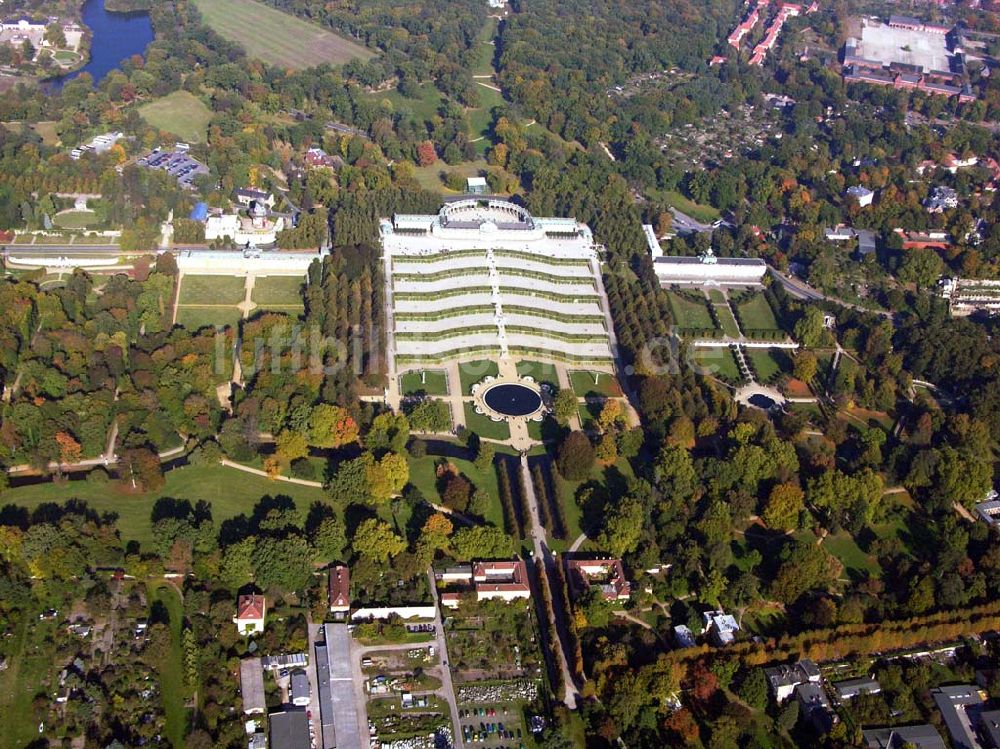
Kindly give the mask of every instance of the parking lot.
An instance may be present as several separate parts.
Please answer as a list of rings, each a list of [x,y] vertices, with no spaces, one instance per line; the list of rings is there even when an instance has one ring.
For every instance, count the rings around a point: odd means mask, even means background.
[[[194,180],[200,175],[209,173],[208,167],[191,157],[184,151],[155,149],[145,157],[138,159],[137,164],[155,169],[162,169],[175,178],[182,187],[190,188],[194,187]]]

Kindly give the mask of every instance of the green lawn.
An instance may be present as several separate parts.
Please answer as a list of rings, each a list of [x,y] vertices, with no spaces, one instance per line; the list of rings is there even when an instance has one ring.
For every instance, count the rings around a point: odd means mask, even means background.
[[[165,712],[166,736],[174,747],[183,746],[188,720],[185,702],[188,691],[184,683],[184,656],[181,636],[183,621],[183,607],[178,593],[172,586],[161,584],[151,592],[150,601],[162,604],[166,610],[169,618],[168,623],[171,637],[170,646],[161,665],[159,686]]]
[[[223,307],[189,306],[178,308],[176,323],[186,328],[194,330],[209,326],[222,327],[228,326],[236,327],[241,319],[241,312],[235,307],[227,306]]]
[[[606,471],[611,469],[595,464],[594,468],[589,479],[583,482],[573,482],[567,481],[560,476],[554,465],[552,469],[554,473],[553,478],[556,494],[563,507],[566,519],[567,528],[566,539],[562,541],[555,539],[551,540],[552,548],[557,551],[565,551],[582,532],[583,512],[576,500],[576,493],[582,484],[592,481],[604,484],[606,480]],[[619,459],[611,468],[615,469],[623,475],[626,479],[634,477],[634,472],[626,459]]]
[[[516,368],[519,376],[529,376],[539,383],[547,383],[558,389],[558,378],[555,366],[549,363],[523,360],[517,363]]]
[[[727,298],[725,294],[721,289],[712,288],[708,290],[709,300],[714,304],[727,304]]]
[[[712,206],[696,203],[677,191],[657,191],[655,195],[663,200],[670,206],[702,223],[710,223],[720,218],[720,212]]]
[[[195,4],[202,15],[204,23],[224,38],[241,45],[251,57],[255,57],[268,64],[283,68],[304,69],[324,63],[339,65],[355,59],[367,60],[374,56],[374,52],[359,44],[322,27],[276,9],[256,0],[195,0]]]
[[[181,283],[179,305],[236,305],[242,302],[245,296],[245,279],[240,277],[221,275],[185,275]]]
[[[690,356],[692,363],[706,370],[701,374],[713,375],[727,382],[738,383],[743,379],[734,355],[729,347],[721,346],[717,347],[691,349]]]
[[[447,459],[477,487],[485,489],[492,500],[484,518],[498,527],[503,527],[503,514],[499,499],[496,468],[484,472],[479,470],[472,461],[455,458]],[[420,459],[410,458],[410,483],[417,487],[426,499],[435,503],[440,503],[440,497],[437,490],[437,478],[435,472],[435,467],[440,458],[432,455],[428,455]]]
[[[841,532],[827,536],[822,543],[824,549],[843,563],[848,573],[859,575],[869,572],[874,575],[878,575],[879,567],[875,558],[864,553],[851,536],[845,530]]]
[[[443,172],[456,173],[464,178],[480,176],[490,167],[484,159],[478,159],[473,161],[463,162],[453,165],[449,165],[440,160],[430,166],[414,168],[414,174],[415,178],[422,188],[444,194],[458,194],[448,189],[441,177]]]
[[[201,143],[207,141],[207,126],[213,115],[211,110],[199,99],[188,91],[180,90],[143,105],[138,110],[140,116],[151,126],[163,131],[169,132],[190,143]]]
[[[488,376],[497,376],[499,372],[498,366],[496,362],[489,360],[476,360],[460,363],[459,365],[462,395],[470,395],[472,385],[479,382]]]
[[[411,119],[422,124],[434,118],[445,101],[444,95],[432,84],[426,83],[417,88],[418,95],[414,97],[405,96],[395,89],[386,90],[364,95],[368,99],[394,115],[399,115],[407,111]],[[441,162],[435,165],[439,169],[445,165]]]
[[[756,294],[745,301],[741,302],[738,306],[739,313],[743,328],[747,330],[781,330],[769,305],[763,294]]]
[[[66,49],[61,49],[55,51],[52,55],[57,62],[68,65],[80,61],[81,57],[79,53]]]
[[[505,440],[510,438],[510,430],[506,422],[494,422],[487,416],[475,413],[474,406],[470,403],[465,403],[465,425],[467,430],[474,432],[481,437],[497,440]]]
[[[582,429],[590,429],[600,412],[602,406],[596,402],[591,402],[587,403],[580,403],[578,407],[578,413]]]
[[[785,370],[791,365],[786,354],[779,349],[744,348],[744,355],[753,369],[755,370],[758,381],[766,383],[771,383]]]
[[[493,63],[495,48],[492,42],[497,33],[497,18],[488,17],[486,23],[474,42],[474,49],[476,53],[475,61],[469,73],[474,76],[490,75],[494,73]]]
[[[0,673],[0,714],[6,717],[0,747],[13,749],[28,746],[38,739],[37,717],[33,705],[35,694],[53,674],[53,647],[50,640],[55,636],[56,623],[52,621],[38,621],[37,610],[29,609],[20,620],[17,627],[10,634],[13,639],[4,647],[8,657],[8,668]]]
[[[410,395],[420,393],[439,396],[448,395],[447,376],[445,370],[435,369],[413,370],[403,373],[400,378],[400,382],[403,395]],[[422,382],[422,373],[425,377]]]
[[[622,395],[621,389],[614,375],[607,373],[602,373],[578,370],[568,372],[572,388],[579,397],[592,397],[596,396],[617,397]],[[595,384],[595,376],[598,378]]]
[[[479,107],[468,110],[467,115],[470,137],[474,139],[482,137],[488,139],[490,126],[492,122],[492,109],[505,103],[503,95],[499,92],[481,85],[477,85],[476,90],[479,97]],[[482,81],[491,85],[496,85],[489,81]]]
[[[255,278],[251,298],[256,304],[262,307],[303,307],[303,291],[306,278],[298,276],[265,276]]]
[[[78,211],[74,210],[55,215],[52,219],[55,226],[65,229],[81,229],[96,223],[97,215],[91,211]]]
[[[740,330],[732,310],[728,304],[723,305],[717,305],[715,309],[718,316],[721,327],[725,335],[732,338],[738,338],[740,335]]]
[[[678,328],[683,329],[695,329],[699,330],[714,329],[715,325],[706,302],[703,298],[696,300],[675,292],[668,292],[668,297],[673,318]]]
[[[117,526],[124,541],[136,540],[143,544],[151,543],[150,513],[157,498],[168,497],[192,501],[205,500],[212,504],[213,518],[216,524],[242,513],[249,514],[258,500],[265,495],[285,495],[293,498],[304,517],[312,501],[324,501],[326,494],[320,489],[280,482],[221,466],[202,467],[186,466],[166,472],[166,484],[157,492],[136,496],[118,494],[113,484],[101,486],[79,481],[62,484],[46,483],[6,490],[0,496],[0,505],[12,504],[32,509],[46,502],[62,503],[70,499],[84,499],[95,511],[117,513]]]

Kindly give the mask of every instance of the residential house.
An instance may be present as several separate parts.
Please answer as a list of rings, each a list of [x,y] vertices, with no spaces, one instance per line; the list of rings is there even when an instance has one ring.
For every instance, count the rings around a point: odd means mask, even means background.
[[[977,504],[975,508],[980,517],[987,525],[994,526],[1000,526],[1000,500],[992,499]]]
[[[838,701],[843,702],[853,699],[862,694],[877,694],[881,692],[881,688],[879,682],[873,678],[869,677],[848,680],[837,682],[832,685],[837,695]]]
[[[268,209],[273,209],[275,202],[273,194],[254,188],[240,188],[235,191],[235,197],[237,202],[241,205],[248,207],[253,203],[260,203],[267,206]]]
[[[795,696],[800,705],[800,713],[811,722],[817,733],[824,734],[828,733],[833,726],[839,719],[833,711],[828,699],[820,683],[805,683],[797,685],[794,690]]]
[[[944,167],[954,174],[960,169],[974,167],[979,163],[978,157],[974,155],[969,156],[964,158],[960,157],[953,153],[949,153],[944,157],[943,162]]]
[[[696,642],[695,637],[690,628],[685,625],[678,625],[673,628],[675,641],[678,648],[682,649],[696,646]]]
[[[838,224],[837,226],[824,228],[824,238],[829,241],[838,242],[844,242],[853,240],[856,234],[854,229],[843,224]]]
[[[861,229],[856,231],[856,235],[858,240],[857,255],[862,259],[868,255],[876,252],[877,246],[877,241],[876,234],[869,230]]]
[[[792,665],[784,664],[774,667],[763,669],[775,700],[780,704],[792,696],[796,687],[803,684],[821,684],[821,675],[818,667],[813,660],[804,659]]]
[[[531,593],[528,581],[527,568],[523,560],[518,559],[511,561],[497,561],[477,562],[473,564],[473,580],[478,600],[494,599],[498,598],[507,601],[530,598]]]
[[[343,565],[336,565],[330,568],[328,588],[329,598],[329,609],[331,613],[343,615],[350,610],[350,576],[348,568]]]
[[[289,696],[291,704],[300,707],[305,707],[309,706],[311,697],[311,688],[309,679],[306,671],[299,669],[295,669],[290,674]]]
[[[873,203],[875,193],[864,186],[857,185],[848,188],[846,192],[847,196],[855,199],[860,207],[867,207]]]
[[[934,727],[928,724],[922,725],[876,728],[863,731],[864,746],[868,749],[903,749],[911,746],[915,749],[948,749],[943,739]]]
[[[976,734],[976,727],[980,721],[984,703],[983,693],[974,685],[957,685],[941,687],[932,690],[931,694],[941,713],[955,749],[983,749]]]
[[[731,644],[735,639],[735,634],[741,629],[733,616],[726,614],[719,609],[718,611],[708,611],[703,614],[705,629],[709,634],[714,643],[719,646],[725,646]]]
[[[263,632],[266,610],[266,601],[263,595],[250,594],[239,596],[237,604],[237,613],[233,620],[237,627],[238,632],[242,635],[251,636]]]
[[[923,204],[926,209],[929,213],[939,213],[958,207],[958,195],[956,189],[946,186],[940,185],[935,187]]]
[[[338,168],[344,164],[343,160],[338,156],[329,155],[323,148],[314,147],[307,150],[303,158],[305,165],[311,168]]]
[[[624,568],[621,559],[566,559],[565,564],[569,585],[574,597],[577,598],[592,587],[597,586],[602,593],[605,600],[611,602],[629,600],[631,592],[630,582],[625,578]]]

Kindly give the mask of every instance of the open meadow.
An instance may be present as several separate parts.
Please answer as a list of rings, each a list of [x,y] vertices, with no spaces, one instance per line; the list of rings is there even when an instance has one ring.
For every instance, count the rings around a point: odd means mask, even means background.
[[[360,44],[313,24],[254,0],[196,0],[195,4],[202,15],[205,23],[224,38],[241,45],[249,55],[269,64],[283,68],[304,69],[324,63],[335,65],[343,64],[355,59],[368,60],[376,54]]]
[[[151,126],[173,134],[190,143],[198,143],[205,142],[207,138],[207,126],[212,117],[212,112],[202,101],[189,92],[180,90],[141,106],[138,111],[141,117]]]

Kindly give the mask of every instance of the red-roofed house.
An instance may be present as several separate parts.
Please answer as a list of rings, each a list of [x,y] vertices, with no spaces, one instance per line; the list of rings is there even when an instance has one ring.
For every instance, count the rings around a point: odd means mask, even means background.
[[[626,580],[623,565],[620,559],[567,559],[565,564],[569,583],[573,592],[574,597],[578,597],[593,586],[598,586],[606,601],[623,601],[629,599],[631,591],[630,583]]]
[[[510,561],[499,561],[477,562],[473,564],[473,580],[478,600],[498,598],[507,601],[530,598],[531,594],[528,580],[526,564],[522,559]]]
[[[263,632],[266,609],[266,601],[264,595],[239,595],[236,616],[233,620],[240,634],[250,636]]]
[[[335,565],[329,569],[329,612],[342,614],[348,612],[350,608],[350,577],[348,568],[343,565]]]

